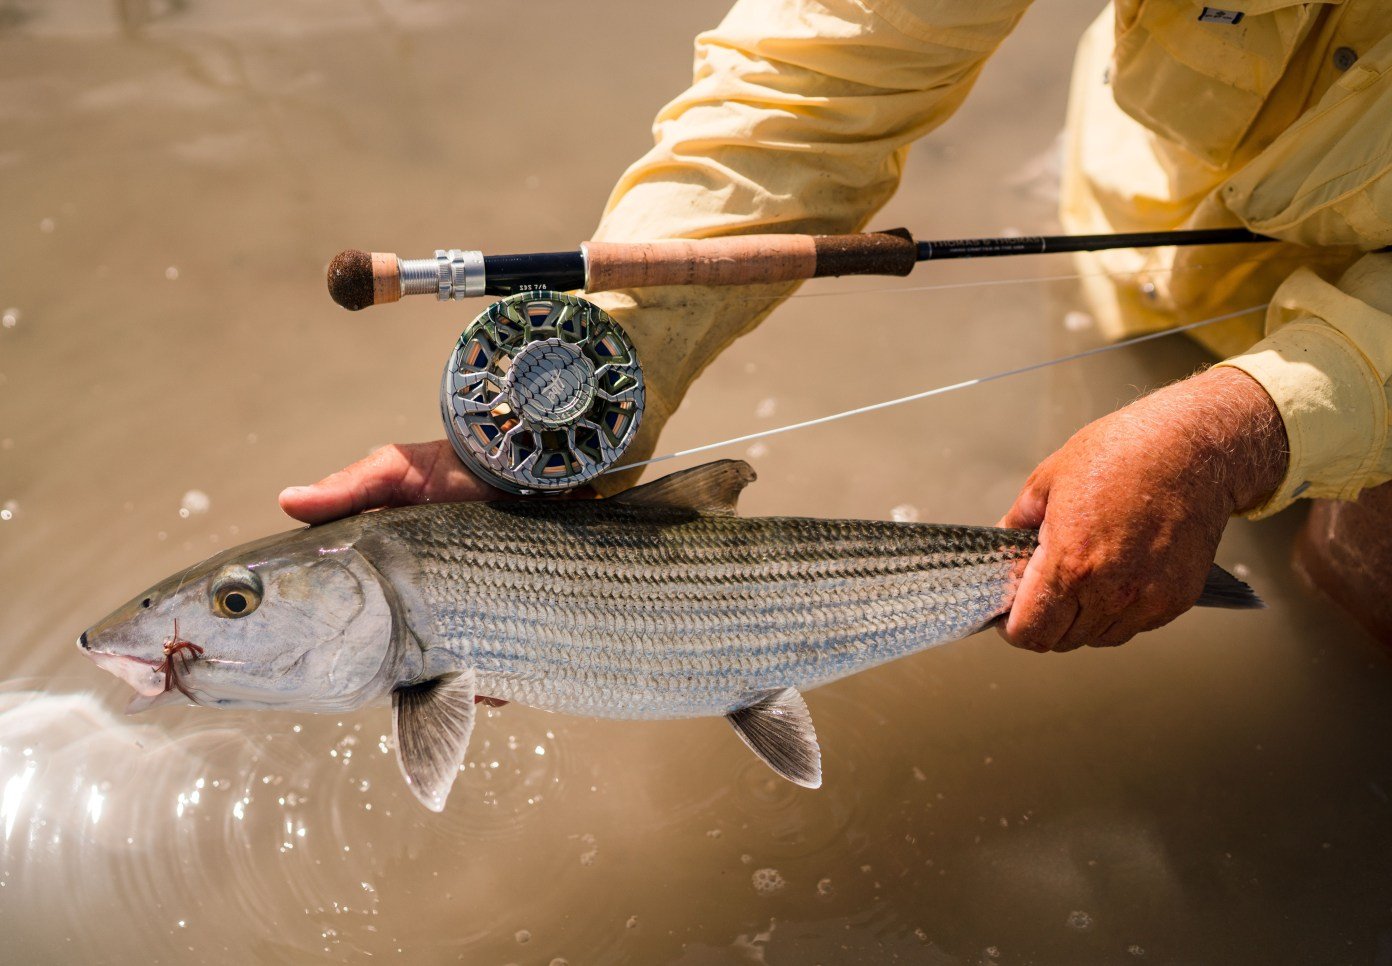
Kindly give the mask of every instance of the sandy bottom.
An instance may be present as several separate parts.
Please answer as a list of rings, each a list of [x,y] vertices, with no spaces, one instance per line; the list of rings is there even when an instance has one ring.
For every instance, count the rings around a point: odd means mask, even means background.
[[[307,482],[387,441],[437,438],[436,380],[457,333],[483,305],[422,302],[348,315],[323,294],[322,267],[343,246],[426,254],[437,247],[552,251],[587,238],[614,178],[647,144],[651,115],[689,76],[690,37],[719,18],[722,2],[568,4],[126,2],[102,5],[0,3],[0,783],[0,958],[8,962],[812,963],[1175,964],[1367,963],[1392,951],[1392,666],[1349,622],[1303,592],[1287,567],[1296,514],[1258,526],[1234,524],[1219,556],[1272,604],[1261,614],[1195,613],[1120,650],[1037,657],[982,635],[811,693],[827,781],[816,793],[776,780],[719,721],[642,724],[588,721],[511,706],[485,714],[447,813],[432,817],[412,802],[386,746],[386,707],[340,717],[168,709],[123,719],[124,688],[74,652],[78,631],[146,585],[210,552],[287,526],[273,500],[282,484]],[[902,282],[815,283],[711,367],[669,429],[662,450],[703,443],[1042,359],[1095,344],[1067,260],[1052,257],[932,267]],[[746,512],[992,523],[1036,462],[1083,422],[1201,361],[1189,346],[1160,343],[735,450],[759,470]],[[1053,1],[1032,11],[958,117],[913,152],[902,192],[875,223],[943,238],[1053,227],[1049,150],[1062,123],[1071,48],[1094,7]]]

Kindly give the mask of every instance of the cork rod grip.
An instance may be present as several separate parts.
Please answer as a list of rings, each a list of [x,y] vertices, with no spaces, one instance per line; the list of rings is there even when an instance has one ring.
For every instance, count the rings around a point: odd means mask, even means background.
[[[626,288],[671,285],[736,285],[798,280],[837,275],[908,275],[916,263],[917,247],[906,229],[883,232],[834,236],[762,234],[698,240],[668,240],[640,243],[588,242],[586,291],[595,292]]]

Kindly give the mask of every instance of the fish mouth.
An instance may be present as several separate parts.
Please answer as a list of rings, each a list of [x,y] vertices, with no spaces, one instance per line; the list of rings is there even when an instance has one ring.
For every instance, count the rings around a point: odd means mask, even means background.
[[[135,700],[155,698],[165,693],[165,678],[158,662],[130,655],[99,651],[89,650],[87,654],[98,666],[130,685],[140,696]]]

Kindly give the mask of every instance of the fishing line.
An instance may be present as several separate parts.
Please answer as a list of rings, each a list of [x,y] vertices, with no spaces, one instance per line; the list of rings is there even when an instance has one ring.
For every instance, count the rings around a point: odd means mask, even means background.
[[[1266,309],[1269,302],[1236,311],[1055,358],[939,387],[897,398],[771,429],[744,435],[610,468],[599,475],[632,469],[778,435],[796,430],[822,425],[859,415],[882,410],[963,389],[1094,356],[1236,318]]]

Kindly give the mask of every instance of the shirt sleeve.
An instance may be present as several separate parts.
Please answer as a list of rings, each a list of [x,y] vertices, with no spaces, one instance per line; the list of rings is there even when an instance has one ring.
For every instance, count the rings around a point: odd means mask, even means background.
[[[1264,340],[1224,364],[1240,368],[1262,384],[1281,412],[1291,450],[1288,474],[1272,498],[1249,515],[1259,518],[1278,511],[1299,497],[1348,499],[1392,477],[1392,453],[1389,448],[1389,379],[1392,375],[1392,256],[1374,251],[1392,242],[1392,173],[1385,134],[1392,111],[1392,36],[1384,36],[1363,50],[1356,65],[1342,74],[1317,101],[1221,188],[1221,201],[1253,231],[1334,253],[1348,252],[1347,270],[1331,284],[1332,269],[1301,268],[1286,279],[1271,298]]]
[[[696,37],[693,85],[660,111],[654,125],[654,147],[621,176],[609,199],[594,240],[619,241],[712,237],[760,232],[836,234],[861,230],[897,188],[908,145],[947,119],[966,96],[984,63],[1026,10],[1030,0],[914,0],[740,0],[719,26]],[[661,428],[700,371],[737,337],[755,327],[797,285],[777,284],[733,289],[685,286],[593,294],[590,298],[613,315],[633,338],[644,367],[648,398],[643,424],[629,460],[650,456]],[[622,473],[601,478],[606,492],[628,484]]]
[[[1392,254],[1371,254],[1363,256],[1333,285],[1308,269],[1298,270],[1278,289],[1268,310],[1266,337],[1246,352],[1219,364],[1240,368],[1263,386],[1281,412],[1290,446],[1289,470],[1273,497],[1247,515],[1257,519],[1279,511],[1301,496],[1353,500],[1361,490],[1392,479],[1392,439],[1389,435],[1389,413],[1392,409]]]

